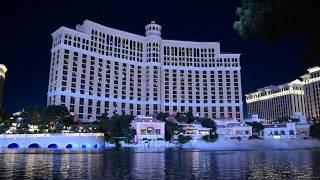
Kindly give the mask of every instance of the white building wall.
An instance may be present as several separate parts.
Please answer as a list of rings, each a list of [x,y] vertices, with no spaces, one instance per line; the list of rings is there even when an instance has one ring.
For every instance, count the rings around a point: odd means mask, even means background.
[[[66,134],[20,134],[4,135],[0,135],[0,147],[3,148],[7,148],[10,144],[14,143],[18,144],[19,148],[28,148],[30,144],[37,144],[42,148],[48,148],[48,145],[52,144],[56,144],[58,149],[62,149],[66,148],[67,145],[72,145],[72,148],[82,148],[83,144],[86,148],[103,148],[104,146],[104,137],[103,133],[70,133]]]
[[[152,22],[146,26],[146,37],[114,29],[86,20],[82,25],[78,25],[76,30],[62,27],[52,34],[53,40],[48,96],[48,105],[55,104],[62,104],[67,106],[71,112],[75,112],[76,118],[82,121],[94,121],[96,117],[104,113],[110,116],[116,113],[121,114],[145,115],[159,113],[160,111],[172,114],[176,112],[186,112],[190,110],[195,114],[212,118],[243,119],[242,108],[240,61],[240,54],[224,54],[220,52],[220,44],[216,42],[196,42],[165,40],[161,39],[161,26]]]
[[[306,116],[310,119],[320,119],[320,67],[318,66],[311,68],[308,69],[308,73],[302,76],[301,77],[304,83],[305,99],[306,112]]]

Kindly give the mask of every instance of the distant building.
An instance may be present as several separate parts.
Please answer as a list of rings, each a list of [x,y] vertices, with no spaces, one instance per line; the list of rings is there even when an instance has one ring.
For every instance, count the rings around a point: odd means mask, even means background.
[[[260,89],[256,92],[250,93],[246,95],[246,100],[248,111],[249,116],[253,114],[258,114],[261,118],[270,120],[274,121],[278,119],[287,118],[291,117],[289,115],[295,112],[300,112],[309,119],[320,119],[320,66],[316,66],[308,69],[308,73],[301,76],[301,81],[297,79],[289,83],[277,86],[270,86]]]
[[[257,114],[260,118],[275,121],[279,119],[288,118],[295,112],[300,112],[305,116],[305,106],[304,95],[303,82],[297,79],[289,83],[284,84],[276,86],[269,86],[264,88],[258,89],[258,91],[246,95],[246,100],[248,111],[249,116],[253,114]]]
[[[3,97],[4,85],[6,75],[7,69],[5,65],[1,64],[0,65],[0,108],[2,108]]]
[[[318,66],[311,68],[308,69],[308,73],[300,77],[302,78],[304,85],[305,96],[306,108],[306,114],[307,118],[312,119],[320,119],[320,67]]]
[[[61,27],[52,33],[52,40],[51,59],[47,101],[47,105],[65,105],[70,111],[75,113],[75,118],[83,122],[95,121],[97,116],[105,113],[109,116],[116,114],[149,115],[161,112],[172,114],[176,112],[192,112],[203,117],[216,118],[226,118],[243,119],[243,112],[240,65],[240,53],[221,53],[219,42],[199,42],[162,39],[161,35],[162,27],[153,21],[145,26],[145,35],[139,35],[107,27],[85,19],[82,25],[77,25],[75,29]]]
[[[135,134],[134,141],[136,142],[148,140],[164,140],[165,138],[165,122],[161,121],[158,120],[151,117],[148,117],[139,115],[131,122],[131,126],[136,132],[136,136]]]
[[[251,136],[252,136],[252,127],[236,120],[215,120],[216,126],[217,128],[216,133],[217,133],[219,138],[224,139],[232,139],[236,138],[247,139]]]
[[[210,135],[211,128],[206,128],[201,125],[202,124],[198,122],[194,122],[190,124],[179,124],[181,127],[182,125],[183,135],[192,137],[192,139],[196,140],[200,140],[203,136],[208,135]]]

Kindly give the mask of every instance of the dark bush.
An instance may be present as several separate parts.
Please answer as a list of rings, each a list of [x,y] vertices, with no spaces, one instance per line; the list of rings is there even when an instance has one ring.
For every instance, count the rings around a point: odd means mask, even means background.
[[[202,137],[202,141],[203,140],[207,142],[214,142],[218,139],[218,135],[216,134],[214,135],[206,135]]]
[[[179,135],[178,137],[178,141],[180,144],[184,144],[190,141],[191,139],[192,141],[192,137],[188,136]]]

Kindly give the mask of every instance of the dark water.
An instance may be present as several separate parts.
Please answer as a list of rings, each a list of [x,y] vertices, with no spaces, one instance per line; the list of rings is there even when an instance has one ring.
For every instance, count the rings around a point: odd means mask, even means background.
[[[237,179],[320,179],[320,150],[314,150],[249,151],[209,151],[187,150],[163,150],[159,152],[145,152],[130,149],[117,151],[113,150],[107,150],[102,153],[58,154],[0,154],[0,179],[149,179],[228,179],[232,180]]]

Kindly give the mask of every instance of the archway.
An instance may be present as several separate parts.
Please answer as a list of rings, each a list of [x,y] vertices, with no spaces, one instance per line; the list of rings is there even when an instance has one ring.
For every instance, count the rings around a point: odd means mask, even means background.
[[[48,148],[53,149],[54,149],[58,148],[57,144],[50,144],[49,143]]]
[[[41,146],[40,145],[36,143],[33,143],[29,145],[28,148],[41,148]]]
[[[72,148],[72,144],[70,144],[66,145],[67,150],[68,149],[71,149]]]
[[[16,143],[12,143],[8,145],[7,148],[19,148],[19,145]]]

